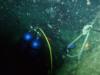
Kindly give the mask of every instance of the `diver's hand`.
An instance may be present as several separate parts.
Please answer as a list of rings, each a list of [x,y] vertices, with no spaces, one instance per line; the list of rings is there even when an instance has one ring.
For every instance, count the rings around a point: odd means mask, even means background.
[[[93,26],[91,25],[85,25],[82,30],[82,34],[85,35],[88,33]]]

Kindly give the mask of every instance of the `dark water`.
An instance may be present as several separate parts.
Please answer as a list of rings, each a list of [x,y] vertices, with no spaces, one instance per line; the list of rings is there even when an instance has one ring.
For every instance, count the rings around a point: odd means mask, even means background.
[[[23,33],[28,31],[32,29],[29,27],[34,27],[38,26],[42,28],[48,36],[53,42],[52,42],[55,62],[54,63],[57,68],[65,61],[62,59],[62,55],[65,54],[66,50],[66,45],[70,42],[76,37],[80,34],[82,27],[92,21],[98,13],[100,8],[100,0],[0,0],[0,44],[2,57],[1,61],[4,65],[5,67],[3,70],[8,71],[5,69],[7,67],[10,71],[9,72],[13,74],[17,73],[16,72],[15,67],[17,65],[13,64],[16,60],[16,49],[14,48],[20,37]],[[7,62],[12,65],[8,65],[4,64],[4,61],[6,64]],[[64,75],[66,74],[66,71],[65,74],[62,73],[63,71],[61,73],[61,75]],[[94,28],[98,28],[97,24]],[[98,25],[99,23],[99,19],[97,23]],[[29,67],[32,65],[29,65],[28,69]],[[41,73],[43,72],[44,73],[42,70]],[[94,38],[89,38],[92,39]],[[33,71],[28,71],[31,72]],[[76,74],[71,74],[74,75]],[[95,44],[94,42],[93,44]],[[22,60],[21,58],[20,60]],[[57,60],[57,64],[56,62]],[[31,64],[33,63],[29,63]],[[23,66],[25,66],[24,64]],[[56,71],[55,69],[54,71]],[[80,72],[79,74],[81,74]],[[12,69],[13,68],[15,69]]]

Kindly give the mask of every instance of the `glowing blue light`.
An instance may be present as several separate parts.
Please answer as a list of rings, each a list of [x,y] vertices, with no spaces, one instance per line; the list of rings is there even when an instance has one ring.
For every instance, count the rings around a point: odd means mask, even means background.
[[[26,41],[30,41],[32,38],[32,34],[28,32],[24,34],[24,40]]]
[[[32,48],[37,49],[39,49],[41,46],[41,41],[38,39],[36,39],[32,41]]]

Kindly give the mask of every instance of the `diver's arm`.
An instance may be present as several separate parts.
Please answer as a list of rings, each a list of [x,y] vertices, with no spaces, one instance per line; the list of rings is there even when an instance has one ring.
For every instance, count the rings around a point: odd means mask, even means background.
[[[91,29],[96,32],[100,32],[100,29]]]

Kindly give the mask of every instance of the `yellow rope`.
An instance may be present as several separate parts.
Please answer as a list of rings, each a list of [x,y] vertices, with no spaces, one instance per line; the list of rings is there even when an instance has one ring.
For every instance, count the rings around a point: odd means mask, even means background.
[[[50,54],[51,66],[51,73],[52,71],[52,67],[53,69],[52,62],[53,64],[52,53],[52,49],[49,41],[46,35],[42,29],[40,27],[39,29],[45,38],[48,45],[49,50]]]

